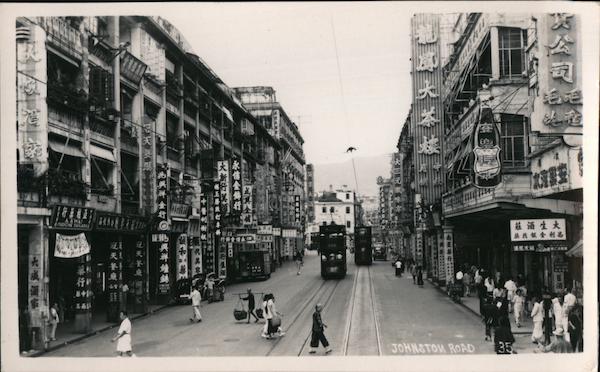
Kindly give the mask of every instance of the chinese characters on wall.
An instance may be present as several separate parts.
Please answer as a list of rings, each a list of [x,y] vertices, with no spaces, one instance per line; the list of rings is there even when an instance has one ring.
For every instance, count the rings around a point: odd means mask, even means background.
[[[119,303],[120,299],[119,294],[119,288],[121,272],[121,261],[122,257],[121,242],[111,242],[109,250],[108,273],[107,284],[108,282],[108,303]]]
[[[217,161],[217,176],[219,181],[220,187],[220,199],[221,213],[225,215],[230,212],[230,176],[229,161],[226,160],[222,161]]]
[[[188,278],[188,238],[186,234],[180,234],[177,239],[177,280],[184,279]]]
[[[248,226],[254,224],[253,215],[253,187],[249,185],[243,185],[243,192],[242,196],[243,200],[242,207],[242,221],[243,225]]]
[[[239,158],[236,157],[232,159],[231,166],[232,186],[232,213],[237,214],[241,213],[242,209],[242,190],[241,171],[241,167],[240,163]]]
[[[167,164],[163,166],[157,166],[157,217],[157,228],[159,233],[152,240],[159,245],[158,253],[159,251],[159,286],[158,284],[159,293],[163,295],[169,293],[170,286],[169,269],[169,224],[167,212],[168,212],[168,187]]]

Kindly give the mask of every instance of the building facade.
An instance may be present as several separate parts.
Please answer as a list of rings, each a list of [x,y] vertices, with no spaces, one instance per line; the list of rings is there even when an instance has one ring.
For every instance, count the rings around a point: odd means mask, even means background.
[[[260,229],[258,225],[280,220],[277,180],[282,142],[263,127],[221,80],[192,50],[178,30],[162,17],[121,16],[117,17],[51,17],[17,19],[18,200],[19,312],[22,349],[43,348],[49,305],[56,302],[67,320],[74,322],[76,331],[88,333],[93,317],[117,321],[119,309],[126,308],[135,313],[145,312],[148,305],[171,302],[176,281],[213,272],[229,281],[245,277],[258,263],[266,276],[279,258],[272,243],[276,231]],[[127,302],[122,295],[123,283],[130,288]],[[271,199],[261,191],[275,190]]]
[[[581,286],[582,191],[581,126],[581,68],[578,17],[570,14],[492,14],[468,13],[450,16],[417,15],[413,19],[413,104],[407,131],[403,128],[399,141],[399,152],[406,154],[414,139],[411,163],[415,176],[414,193],[415,254],[435,280],[443,283],[452,279],[457,270],[472,265],[519,279],[535,293],[543,290],[560,291],[569,286]],[[405,203],[399,210],[406,218],[411,208]],[[440,181],[435,172],[444,176]]]

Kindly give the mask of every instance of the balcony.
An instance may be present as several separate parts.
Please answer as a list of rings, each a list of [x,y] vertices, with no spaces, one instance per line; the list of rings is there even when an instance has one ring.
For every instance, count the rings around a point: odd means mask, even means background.
[[[69,109],[62,105],[48,105],[48,119],[50,124],[60,129],[74,133],[78,135],[82,135],[83,131],[83,126],[84,118],[85,114],[75,111]]]
[[[47,101],[49,105],[59,107],[82,114],[88,112],[89,106],[88,98],[84,91],[76,88],[66,82],[56,81],[49,81],[47,88]]]
[[[102,135],[109,138],[114,138],[115,126],[113,122],[106,121],[102,119],[98,118],[91,118],[90,123],[90,130],[95,133]]]
[[[82,54],[82,48],[79,30],[74,28],[69,22],[60,17],[38,17],[38,24],[46,31],[48,43],[55,46],[75,58],[80,59]]]
[[[56,196],[64,196],[79,199],[85,199],[86,197],[89,186],[83,180],[80,174],[78,173],[60,169],[50,168],[47,173],[48,191],[49,195]]]
[[[166,76],[166,89],[167,95],[173,96],[173,97],[178,99],[178,98],[182,97],[182,92],[183,86],[181,82],[177,79],[173,73],[167,71]]]

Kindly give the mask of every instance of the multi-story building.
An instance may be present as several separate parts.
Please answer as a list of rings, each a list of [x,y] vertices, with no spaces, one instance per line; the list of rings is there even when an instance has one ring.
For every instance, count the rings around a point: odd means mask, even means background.
[[[400,199],[395,212],[397,214],[399,227],[402,232],[402,251],[403,257],[414,258],[414,248],[413,239],[415,230],[414,211],[415,186],[414,181],[413,148],[413,139],[410,133],[411,127],[410,120],[411,114],[410,111],[400,133],[397,148],[399,156],[400,166],[401,181],[400,184]]]
[[[279,142],[281,149],[278,155],[278,168],[271,170],[277,186],[272,191],[279,194],[277,206],[280,214],[277,220],[272,224],[282,231],[281,239],[277,239],[276,244],[279,250],[279,256],[288,259],[292,257],[295,249],[301,250],[304,241],[306,192],[305,191],[305,158],[303,150],[304,141],[297,126],[289,117],[280,102],[277,101],[275,90],[271,87],[238,87],[233,90],[243,104],[257,119],[260,125],[274,138]]]
[[[356,223],[356,206],[357,202],[355,196],[355,191],[348,189],[345,184],[343,187],[337,190],[323,191],[315,201],[315,218],[310,230],[313,233],[317,233],[320,225],[341,225],[346,227],[347,247],[353,247],[354,237],[354,231]]]
[[[19,18],[17,22],[18,200],[19,304],[22,340],[35,348],[42,348],[49,304],[58,302],[61,312],[77,332],[89,332],[93,317],[117,321],[119,308],[126,306],[134,313],[144,312],[148,304],[169,302],[177,280],[212,271],[223,278],[239,278],[257,258],[268,273],[272,248],[268,239],[257,240],[257,223],[278,217],[278,206],[260,199],[259,190],[265,190],[259,182],[274,182],[259,171],[264,167],[275,167],[280,143],[259,123],[205,63],[193,53],[185,39],[168,21],[159,17],[118,16],[112,17],[55,17]],[[125,282],[130,287],[129,304],[122,303],[121,288]]]
[[[547,14],[492,14],[468,13],[449,16],[417,15],[412,21],[413,61],[413,103],[408,132],[402,131],[399,142],[400,153],[411,152],[410,167],[414,167],[414,215],[416,259],[426,266],[434,279],[443,282],[452,279],[457,268],[472,264],[522,280],[535,292],[545,287],[557,291],[568,285],[581,285],[582,192],[581,187],[581,56],[579,20],[576,15],[559,13]],[[407,222],[410,208],[406,202],[401,209]],[[567,257],[564,252],[573,246]]]

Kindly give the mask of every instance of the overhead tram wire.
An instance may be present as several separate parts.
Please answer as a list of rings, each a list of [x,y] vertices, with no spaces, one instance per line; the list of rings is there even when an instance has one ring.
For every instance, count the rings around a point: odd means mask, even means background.
[[[333,39],[334,43],[334,49],[336,57],[336,63],[338,75],[338,82],[341,96],[344,115],[344,124],[346,131],[346,139],[349,144],[350,140],[350,137],[348,125],[349,120],[342,79],[341,73],[341,69],[337,44],[337,41],[334,23],[332,14],[330,17],[330,21],[332,32]],[[359,195],[359,189],[355,163],[353,155],[351,153],[351,159],[352,163],[355,182],[355,195]]]

